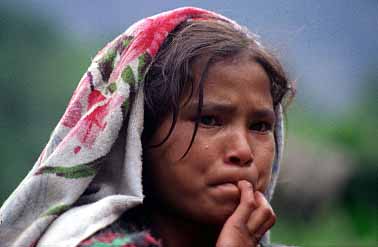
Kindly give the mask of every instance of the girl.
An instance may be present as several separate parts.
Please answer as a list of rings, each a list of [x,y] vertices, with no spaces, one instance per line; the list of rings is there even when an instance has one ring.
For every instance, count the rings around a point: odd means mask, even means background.
[[[0,238],[4,246],[246,246],[270,245],[267,232],[272,226],[276,218],[270,203],[278,173],[282,147],[282,107],[285,96],[291,92],[290,84],[279,62],[246,30],[233,21],[216,13],[196,8],[187,7],[166,12],[137,22],[98,53],[76,89],[66,111],[32,170],[1,208]]]

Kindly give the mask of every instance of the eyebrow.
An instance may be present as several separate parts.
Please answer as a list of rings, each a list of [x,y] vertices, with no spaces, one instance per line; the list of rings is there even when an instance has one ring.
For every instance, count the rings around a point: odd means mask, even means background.
[[[270,109],[262,109],[260,110],[254,111],[252,115],[254,117],[252,118],[263,119],[267,119],[273,122],[274,124],[276,120],[276,116],[274,112]]]
[[[235,112],[236,112],[237,108],[235,105],[225,102],[216,102],[206,101],[208,102],[204,102],[202,108],[202,112],[208,112],[206,111],[215,112],[219,112],[227,114],[231,114]],[[251,118],[263,119],[268,119],[273,122],[275,122],[276,117],[274,111],[268,108],[264,108],[255,110],[251,113]],[[198,105],[198,101],[193,101],[184,106],[191,112],[197,112]]]
[[[236,107],[231,104],[223,102],[216,102],[206,101],[208,102],[203,102],[202,111],[203,112],[209,111],[220,112],[230,114],[236,111]],[[198,108],[198,101],[193,101],[189,103],[184,107],[186,108],[191,112],[196,112]]]

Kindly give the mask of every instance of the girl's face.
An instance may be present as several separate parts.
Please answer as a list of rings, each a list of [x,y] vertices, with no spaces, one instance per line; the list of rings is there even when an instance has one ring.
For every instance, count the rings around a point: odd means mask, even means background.
[[[270,180],[271,174],[271,168],[275,153],[275,144],[273,132],[275,121],[275,117],[270,89],[270,81],[264,69],[246,55],[241,55],[234,59],[218,62],[210,67],[204,85],[203,107],[198,130],[193,144],[190,150],[184,158],[180,159],[187,149],[192,136],[196,117],[198,98],[194,97],[186,104],[181,107],[176,125],[173,132],[167,141],[159,147],[146,150],[145,157],[148,164],[148,173],[154,198],[158,199],[161,205],[180,216],[204,223],[219,224],[224,222],[228,218],[238,205],[240,197],[240,193],[236,184],[240,180],[248,180],[253,184],[254,190],[264,192]],[[150,144],[160,143],[167,134],[171,125],[172,118],[168,117],[162,123],[153,136]],[[201,61],[194,65],[195,78],[198,82],[201,69]]]

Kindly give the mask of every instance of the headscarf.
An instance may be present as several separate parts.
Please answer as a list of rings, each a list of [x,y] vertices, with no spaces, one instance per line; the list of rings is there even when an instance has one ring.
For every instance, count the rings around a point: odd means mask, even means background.
[[[0,209],[0,238],[1,246],[44,246],[50,244],[57,246],[75,246],[86,238],[117,220],[126,210],[141,204],[143,200],[142,180],[142,150],[141,135],[143,128],[144,102],[143,79],[159,49],[169,33],[183,21],[200,19],[229,22],[237,29],[241,28],[237,23],[216,13],[194,7],[184,7],[156,15],[139,21],[100,50],[79,83],[63,116],[54,130],[45,148],[29,173]],[[281,108],[278,109],[278,119],[275,129],[276,155],[272,170],[272,178],[265,195],[270,201],[279,171],[279,161],[281,157],[283,133]],[[121,147],[114,145],[124,123],[126,130],[126,139]]]

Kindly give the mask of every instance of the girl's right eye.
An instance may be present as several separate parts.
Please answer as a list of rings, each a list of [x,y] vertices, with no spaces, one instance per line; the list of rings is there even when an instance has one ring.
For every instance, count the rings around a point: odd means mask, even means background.
[[[210,126],[219,126],[220,124],[218,120],[217,121],[216,117],[209,115],[205,115],[200,117],[199,122],[201,125]]]

